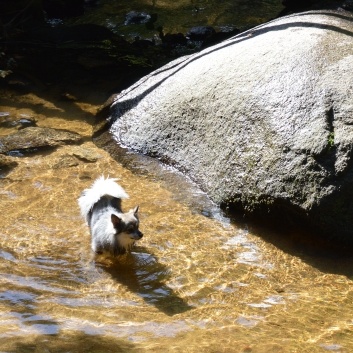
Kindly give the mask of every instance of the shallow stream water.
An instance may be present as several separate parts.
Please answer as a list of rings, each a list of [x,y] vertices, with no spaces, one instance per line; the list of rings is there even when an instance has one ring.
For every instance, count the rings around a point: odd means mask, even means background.
[[[353,277],[352,256],[318,249],[304,241],[298,241],[294,230],[272,231],[241,220],[231,220],[183,175],[149,158],[132,154],[118,147],[106,132],[92,143],[92,122],[97,106],[86,101],[64,102],[31,93],[17,95],[5,90],[1,92],[1,115],[0,136],[17,130],[11,121],[23,117],[35,117],[38,126],[54,127],[77,132],[85,137],[81,146],[63,146],[55,150],[22,155],[14,153],[19,165],[10,172],[0,174],[0,212],[1,216],[0,239],[0,352],[272,352],[351,352],[353,348]],[[77,198],[101,174],[116,177],[131,197],[122,206],[127,210],[139,204],[141,226],[144,236],[130,254],[114,259],[95,257],[91,253],[89,231],[79,213]],[[78,157],[83,151],[98,160],[93,163]]]
[[[54,150],[11,153],[19,165],[9,172],[0,171],[0,352],[185,352],[189,353],[248,352],[258,353],[279,352],[353,352],[353,256],[317,244],[315,239],[294,229],[274,231],[247,221],[241,217],[231,218],[210,201],[202,191],[182,174],[152,159],[131,153],[117,146],[107,132],[92,142],[92,127],[95,113],[104,100],[100,87],[91,88],[81,84],[71,90],[79,99],[68,101],[59,99],[62,88],[47,87],[45,92],[19,93],[0,88],[0,137],[17,131],[19,119],[35,119],[37,126],[65,129],[83,135],[83,143],[79,146],[63,146]],[[159,14],[154,27],[161,26],[165,32],[185,32],[195,24],[213,25],[218,31],[227,26],[248,27],[269,19],[282,8],[279,1],[137,1],[129,2],[102,0],[98,6],[87,13],[81,21],[109,25],[118,33],[133,37],[135,28],[140,37],[154,36],[158,32],[141,27],[122,26],[127,8]],[[89,231],[80,215],[76,198],[102,174],[117,178],[131,198],[122,205],[127,210],[139,204],[141,227],[144,236],[130,254],[113,259],[92,256]]]

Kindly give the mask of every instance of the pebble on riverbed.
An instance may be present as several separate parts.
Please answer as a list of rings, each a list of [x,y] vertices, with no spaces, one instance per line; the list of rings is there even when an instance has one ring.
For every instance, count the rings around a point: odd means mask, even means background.
[[[56,158],[48,166],[52,169],[59,169],[73,167],[79,165],[79,163],[78,159],[71,155],[63,155]]]
[[[96,162],[99,158],[103,158],[102,157],[97,151],[92,148],[88,148],[81,146],[76,146],[72,148],[72,155],[87,162]]]

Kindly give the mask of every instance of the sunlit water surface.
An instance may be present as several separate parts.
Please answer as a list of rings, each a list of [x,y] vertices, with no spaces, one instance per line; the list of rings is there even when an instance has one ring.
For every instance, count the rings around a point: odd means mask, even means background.
[[[0,211],[1,217],[0,240],[0,351],[5,352],[327,352],[353,352],[353,307],[352,258],[318,253],[280,242],[290,234],[284,231],[278,236],[265,229],[230,220],[194,185],[182,175],[148,158],[127,153],[113,144],[107,133],[91,143],[92,117],[97,107],[86,103],[49,101],[32,93],[19,96],[2,92],[0,136],[17,130],[6,119],[17,119],[23,115],[36,117],[38,126],[56,127],[78,132],[87,138],[80,148],[97,157],[97,161],[90,163],[74,156],[74,146],[65,146],[52,151],[17,157],[19,165],[9,173],[2,173],[0,181]],[[77,198],[101,174],[117,177],[131,197],[122,205],[126,210],[140,204],[141,229],[145,235],[129,255],[113,259],[92,257],[89,232],[79,213]]]

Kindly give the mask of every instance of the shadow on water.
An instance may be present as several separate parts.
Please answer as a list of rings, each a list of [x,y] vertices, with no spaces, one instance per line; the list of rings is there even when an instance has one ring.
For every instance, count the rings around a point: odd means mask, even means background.
[[[168,268],[160,264],[156,258],[147,252],[147,249],[141,248],[137,248],[138,252],[133,252],[125,257],[125,261],[116,261],[108,265],[102,264],[98,264],[102,269],[111,275],[113,279],[127,287],[130,291],[143,298],[145,302],[156,307],[157,309],[170,316],[191,310],[192,308],[170,288],[164,284],[164,280],[168,277],[169,272]]]
[[[21,353],[38,352],[73,352],[77,353],[96,352],[114,352],[118,353],[133,352],[139,352],[138,348],[128,341],[100,335],[91,335],[78,332],[71,332],[64,335],[37,335],[34,337],[22,336],[16,336],[12,338],[7,338],[6,342],[2,342],[0,346],[3,350]]]
[[[352,246],[344,246],[331,240],[325,240],[317,234],[302,225],[289,222],[276,222],[272,219],[267,221],[262,218],[256,218],[245,216],[233,210],[227,214],[231,219],[235,223],[242,228],[246,228],[252,234],[275,246],[275,247],[292,256],[299,257],[302,261],[324,273],[343,275],[350,279],[353,279],[353,250]]]

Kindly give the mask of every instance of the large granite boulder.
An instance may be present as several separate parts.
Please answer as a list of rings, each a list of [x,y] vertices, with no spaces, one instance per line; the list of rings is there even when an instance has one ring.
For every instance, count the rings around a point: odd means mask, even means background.
[[[345,12],[319,11],[298,14],[278,19],[248,31],[194,55],[180,58],[145,77],[117,97],[111,108],[112,132],[120,143],[140,152],[158,157],[184,171],[202,187],[216,203],[238,206],[245,210],[272,215],[276,217],[285,215],[306,222],[327,238],[353,244],[353,172],[352,157],[353,135],[353,16]]]

